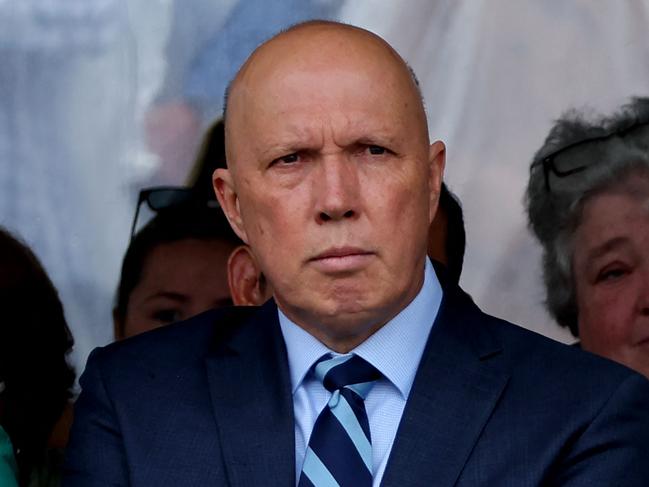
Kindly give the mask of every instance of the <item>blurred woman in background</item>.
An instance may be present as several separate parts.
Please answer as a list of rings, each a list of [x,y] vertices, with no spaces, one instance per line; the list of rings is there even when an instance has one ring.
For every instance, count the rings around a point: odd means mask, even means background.
[[[186,319],[208,309],[232,304],[227,277],[227,263],[229,255],[240,242],[231,229],[220,208],[198,208],[194,205],[181,204],[158,212],[156,216],[133,237],[124,258],[113,316],[116,339],[126,338],[155,328]]]
[[[233,304],[228,283],[227,265],[231,252],[242,243],[232,230],[216,199],[211,180],[215,167],[225,167],[224,128],[222,121],[217,120],[205,134],[186,186],[155,187],[141,190],[132,227],[131,240],[123,260],[113,317],[115,339],[122,339],[178,321],[183,320],[208,309]],[[146,204],[155,216],[140,230],[136,232],[140,206]]]
[[[42,266],[31,250],[0,227],[0,307],[3,311],[0,329],[0,425],[7,433],[12,443],[18,468],[20,486],[59,486],[59,474],[71,416],[70,402],[75,374],[66,359],[72,348],[73,342],[58,295]]]
[[[591,120],[581,113],[571,111],[558,120],[531,164],[526,200],[530,228],[543,246],[543,265],[548,309],[561,326],[568,327],[584,349],[622,363],[649,377],[649,98],[636,98],[611,117]]]

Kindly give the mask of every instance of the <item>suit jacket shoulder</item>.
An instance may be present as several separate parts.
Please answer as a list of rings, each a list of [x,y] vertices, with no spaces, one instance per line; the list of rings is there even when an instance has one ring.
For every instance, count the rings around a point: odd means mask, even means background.
[[[556,342],[481,312],[468,296],[457,288],[444,284],[444,298],[418,371],[391,454],[382,485],[435,485],[439,486],[510,485],[645,485],[649,479],[648,454],[645,445],[649,437],[649,381],[622,366]]]
[[[274,305],[270,303],[260,308],[233,308],[210,311],[184,322],[166,327],[93,351],[81,379],[82,393],[75,406],[75,419],[66,456],[65,486],[148,486],[261,485],[268,476],[280,472],[292,482],[294,471],[292,404],[288,368]],[[260,455],[255,448],[266,449],[274,442],[277,448]],[[292,485],[279,481],[276,485]]]
[[[649,414],[649,381],[622,366],[553,341],[481,312],[468,296],[457,288],[444,284],[444,297],[414,381],[383,478],[382,486],[483,486],[558,485],[567,486],[616,485],[632,487],[649,485]],[[250,485],[295,486],[293,405],[286,353],[273,302],[259,308],[234,308],[209,312],[182,323],[94,351],[81,380],[83,391],[75,409],[76,416],[69,447],[65,486]]]

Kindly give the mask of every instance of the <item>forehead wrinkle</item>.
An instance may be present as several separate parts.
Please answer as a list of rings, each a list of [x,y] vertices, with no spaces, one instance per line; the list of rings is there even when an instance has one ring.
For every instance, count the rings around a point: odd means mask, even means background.
[[[578,231],[582,229],[587,220],[591,225],[595,224],[597,230],[594,234],[590,235],[585,243],[585,262],[590,266],[609,253],[620,250],[632,250],[634,246],[634,241],[628,230],[634,227],[638,217],[645,220],[649,217],[645,210],[646,199],[639,194],[625,193],[620,186],[603,195],[604,200],[600,199],[597,203],[602,204],[611,198],[619,198],[636,201],[635,205],[636,209],[642,210],[644,214],[639,215],[629,212],[628,217],[633,219],[632,223],[624,218],[611,224],[606,219],[601,223],[596,205],[588,204],[582,223]]]
[[[596,244],[588,250],[586,261],[590,265],[597,261],[600,258],[613,251],[629,247],[630,241],[628,237],[622,236],[607,238],[604,242]]]
[[[259,134],[258,137],[262,146],[275,147],[283,147],[288,148],[293,147],[297,149],[304,148],[313,148],[321,146],[323,143],[324,135],[321,128],[325,125],[326,121],[321,115],[317,115],[311,112],[302,113],[293,111],[282,111],[277,114],[270,112],[271,118],[282,118],[282,123],[275,123],[270,130],[258,130]]]
[[[357,144],[370,144],[394,146],[398,144],[399,139],[391,128],[391,124],[382,119],[380,123],[368,123],[362,118],[358,121],[351,121],[347,116],[347,125],[342,129],[337,132],[332,126],[331,137],[335,144],[340,147],[348,147]],[[376,122],[375,119],[370,122]]]
[[[340,114],[331,114],[326,120],[321,117],[312,124],[308,122],[294,124],[291,130],[286,133],[276,135],[272,140],[267,140],[261,135],[262,155],[274,155],[278,153],[302,150],[325,150],[331,143],[340,148],[346,148],[358,144],[371,144],[395,146],[398,142],[398,138],[390,128],[392,124],[383,120],[379,123],[368,122],[366,117],[360,117],[354,121],[348,114],[342,113]]]
[[[336,104],[332,106],[329,100],[325,99],[320,103],[313,103],[313,99],[309,99],[304,110],[298,106],[289,111],[280,111],[278,115],[271,114],[275,117],[281,116],[287,126],[286,130],[291,134],[286,139],[298,138],[298,145],[315,138],[320,139],[327,138],[334,141],[338,146],[342,147],[361,140],[374,141],[379,140],[398,143],[398,132],[407,114],[395,107],[399,100],[385,100],[378,97],[377,102],[374,107],[368,110],[367,106],[355,107],[353,93],[351,99],[340,102],[334,94],[333,100]],[[323,140],[318,140],[314,145],[322,145]],[[306,145],[312,145],[310,141]]]

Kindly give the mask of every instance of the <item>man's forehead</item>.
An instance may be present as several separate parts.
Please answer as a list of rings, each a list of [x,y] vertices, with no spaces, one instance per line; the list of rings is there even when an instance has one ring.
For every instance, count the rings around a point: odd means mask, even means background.
[[[403,138],[403,131],[412,126],[412,118],[416,119],[415,112],[408,107],[413,100],[403,95],[401,89],[392,91],[367,89],[368,83],[362,82],[337,85],[345,76],[333,71],[324,83],[329,89],[325,90],[312,87],[307,78],[296,77],[290,81],[284,77],[280,83],[266,86],[267,90],[252,91],[244,88],[241,95],[245,100],[238,105],[247,107],[236,115],[233,125],[238,140],[245,140],[245,148],[271,152],[318,148],[326,137],[332,137],[334,142],[342,147],[356,143],[395,144],[397,138]]]
[[[357,112],[353,113],[328,113],[326,119],[318,119],[306,116],[296,116],[292,114],[284,122],[264,131],[262,127],[253,130],[252,137],[248,138],[249,147],[257,150],[262,154],[274,155],[278,152],[290,152],[299,150],[316,149],[322,148],[326,139],[330,136],[335,144],[341,147],[347,147],[355,144],[398,145],[402,138],[398,128],[398,121],[386,113],[385,116],[369,116],[365,113]]]
[[[264,129],[273,132],[273,140],[276,134],[274,119],[285,128],[296,127],[286,138],[305,135],[312,122],[323,122],[310,117],[348,117],[358,133],[349,133],[349,138],[362,137],[364,128],[371,121],[371,132],[393,133],[389,125],[400,125],[413,117],[427,135],[426,119],[417,84],[409,67],[387,43],[374,34],[354,27],[329,23],[304,25],[279,35],[256,50],[236,77],[229,94],[226,128],[226,146],[229,160],[233,157],[233,135],[240,142],[253,127],[267,123]],[[328,108],[320,113],[316,110],[318,101]],[[253,137],[264,136],[257,129]],[[309,109],[301,110],[301,102]],[[368,117],[367,124],[363,124],[363,117]],[[291,118],[294,122],[288,124],[286,118]],[[290,141],[279,145],[291,146]],[[253,141],[247,139],[246,146]]]

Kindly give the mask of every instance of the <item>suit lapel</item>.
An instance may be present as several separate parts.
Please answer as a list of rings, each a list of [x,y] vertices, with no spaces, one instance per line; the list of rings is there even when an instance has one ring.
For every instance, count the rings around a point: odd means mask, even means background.
[[[218,428],[223,458],[230,484],[238,486],[273,485],[291,487],[295,485],[295,456],[293,407],[286,352],[277,317],[276,308],[272,300],[254,313],[237,328],[230,337],[206,359],[206,364],[211,397]]]
[[[481,320],[482,314],[468,297],[458,289],[444,289],[444,298],[410,393],[381,485],[399,487],[431,485],[449,487],[455,484],[482,430],[506,385],[509,375],[503,370],[500,346],[489,334]]]

